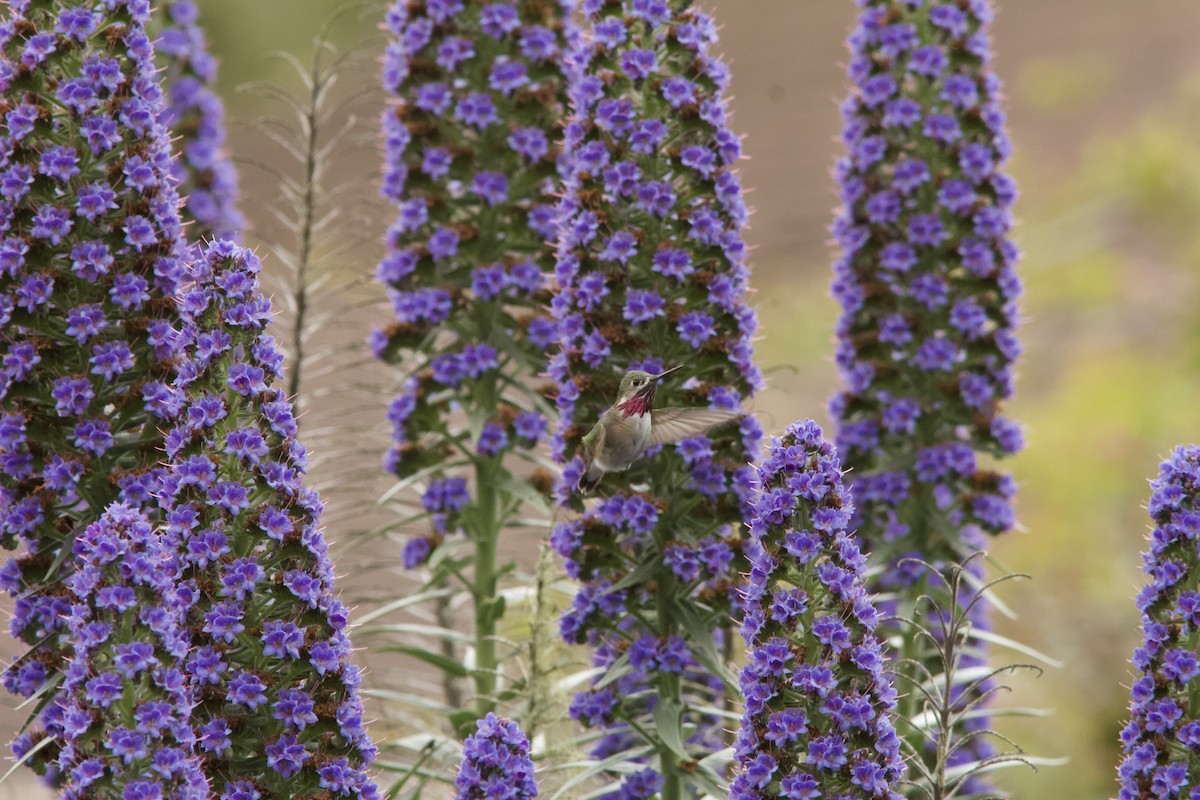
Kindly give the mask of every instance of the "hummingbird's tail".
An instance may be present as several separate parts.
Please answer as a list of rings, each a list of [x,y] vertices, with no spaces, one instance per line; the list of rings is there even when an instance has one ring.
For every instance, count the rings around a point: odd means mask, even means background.
[[[599,483],[605,473],[605,471],[599,467],[597,463],[593,460],[579,480],[577,486],[580,493],[586,494],[593,490]]]

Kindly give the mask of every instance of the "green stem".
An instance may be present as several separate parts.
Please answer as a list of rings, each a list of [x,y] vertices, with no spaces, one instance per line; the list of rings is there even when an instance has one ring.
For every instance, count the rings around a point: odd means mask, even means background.
[[[497,680],[496,625],[496,565],[498,526],[493,470],[489,462],[481,461],[476,464],[477,522],[475,533],[474,591],[476,668],[474,675],[477,708],[480,716],[494,710]]]
[[[663,578],[658,596],[659,600],[658,617],[660,633],[664,640],[676,633],[677,629],[676,618],[673,607],[678,591],[678,586],[673,573],[667,572]],[[660,764],[664,782],[660,800],[680,800],[683,796],[683,788],[677,755],[667,747],[660,747]],[[669,699],[686,708],[682,695],[680,675],[674,673],[659,672],[659,701]],[[660,550],[664,543],[660,541]]]
[[[474,534],[475,548],[473,597],[474,601],[476,668],[474,677],[477,711],[481,717],[495,708],[498,663],[496,645],[497,546],[501,524],[495,482],[499,465],[496,459],[475,456],[476,512]],[[483,414],[485,420],[496,407],[499,389],[494,380],[478,386],[476,412]],[[484,340],[490,339],[491,319],[485,316],[481,326]]]

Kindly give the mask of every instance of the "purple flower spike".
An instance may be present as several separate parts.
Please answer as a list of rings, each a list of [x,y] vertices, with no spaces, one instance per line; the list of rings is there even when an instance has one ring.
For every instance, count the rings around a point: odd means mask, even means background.
[[[339,760],[341,795],[369,800],[380,796],[366,771],[376,752],[363,727],[359,669],[351,663],[346,608],[333,592],[334,568],[318,521],[323,506],[316,492],[301,485],[307,458],[296,434],[291,405],[273,384],[281,378],[281,358],[266,328],[271,304],[258,290],[259,261],[249,250],[218,240],[190,265],[189,280],[182,288],[180,343],[182,359],[175,385],[179,409],[166,440],[178,444],[170,456],[158,495],[176,550],[185,555],[177,580],[197,608],[184,679],[202,692],[193,714],[214,793],[236,790],[227,776],[253,775],[264,797],[302,796],[320,791],[327,762]]]
[[[1192,797],[1200,783],[1200,771],[1194,755],[1200,751],[1200,722],[1191,699],[1200,670],[1195,641],[1200,625],[1200,597],[1194,581],[1188,579],[1197,562],[1196,538],[1200,533],[1200,446],[1180,446],[1161,464],[1158,478],[1151,482],[1151,496],[1148,507],[1154,526],[1142,567],[1149,580],[1136,599],[1141,616],[1142,643],[1133,652],[1132,662],[1137,674],[1132,685],[1131,718],[1120,734],[1124,755],[1118,771],[1121,787],[1118,800],[1133,800],[1144,797]]]
[[[565,62],[572,0],[416,4],[399,0],[388,11],[385,28],[391,39],[385,55],[383,85],[397,101],[386,110],[382,120],[385,149],[383,193],[398,209],[376,277],[387,288],[398,322],[372,336],[372,348],[386,362],[402,364],[409,375],[389,412],[394,442],[385,467],[402,479],[437,464],[456,451],[470,452],[476,468],[494,478],[513,454],[538,446],[545,421],[510,384],[536,386],[557,327],[550,317],[548,279],[553,270],[554,207],[559,194],[560,128],[566,107]],[[483,535],[461,505],[431,514],[435,536],[411,540],[402,553],[407,566],[423,564],[447,535],[462,532],[471,540]],[[552,478],[542,469],[532,480],[539,491],[547,491]],[[464,412],[479,423],[467,426],[455,420]],[[443,476],[433,471],[431,489]]]
[[[993,14],[988,0],[960,4],[862,0],[858,27],[850,37],[852,93],[843,106],[845,155],[836,166],[843,204],[833,226],[843,254],[835,265],[833,292],[842,306],[837,361],[846,386],[830,405],[838,424],[836,443],[849,472],[858,512],[851,526],[884,568],[876,589],[894,593],[903,607],[888,608],[907,618],[912,601],[929,587],[900,562],[917,557],[939,568],[985,546],[988,538],[1014,526],[1012,477],[977,463],[978,455],[1007,456],[1021,449],[1020,427],[1000,415],[1000,404],[1012,395],[1021,285],[1014,268],[1019,253],[1009,234],[1015,185],[1001,169],[1010,152],[997,77],[989,70],[988,28]],[[956,754],[966,760],[985,758],[994,752],[985,736],[973,736]],[[972,626],[988,629],[985,602],[972,606]],[[966,722],[961,735],[988,728],[986,718]],[[962,791],[984,791],[983,783],[972,777]],[[979,664],[973,654],[961,666]]]
[[[477,722],[477,731],[466,738],[463,748],[463,758],[455,783],[457,800],[490,800],[501,795],[509,800],[532,800],[538,793],[528,739],[516,723],[490,712]]]
[[[728,126],[726,110],[727,68],[711,51],[717,35],[714,20],[687,3],[628,0],[581,5],[587,30],[572,69],[572,112],[564,134],[568,169],[560,216],[556,277],[561,291],[552,304],[560,346],[549,362],[561,421],[550,445],[563,467],[556,498],[582,515],[557,526],[550,541],[582,586],[559,626],[566,642],[590,644],[597,667],[628,669],[622,677],[575,696],[570,713],[583,724],[607,730],[592,755],[602,758],[643,743],[633,730],[654,730],[649,717],[670,708],[693,733],[684,745],[697,760],[721,747],[720,722],[695,711],[723,689],[706,654],[733,632],[723,629],[740,603],[743,503],[749,498],[752,472],[745,464],[759,457],[761,430],[752,417],[648,454],[628,471],[609,475],[597,486],[598,500],[586,506],[576,488],[584,464],[579,442],[615,398],[624,370],[684,367],[658,387],[659,404],[736,410],[762,385],[751,342],[758,322],[746,299],[748,276],[742,230],[748,214],[736,168],[741,142]],[[624,776],[611,798],[651,797],[668,781],[700,790],[699,778],[660,764]],[[682,625],[674,609],[684,607],[695,616]],[[657,694],[657,713],[644,699]],[[642,577],[630,586],[631,571]]]
[[[244,225],[244,219],[236,206],[238,189],[236,170],[225,148],[226,138],[223,103],[216,92],[217,62],[208,51],[196,4],[191,0],[171,0],[156,11],[155,20],[161,24],[156,43],[159,63],[165,67],[164,82],[168,101],[159,120],[177,136],[176,146],[181,155],[173,164],[173,173],[185,202],[183,213],[185,221],[193,222],[188,229],[188,238],[197,243],[219,239],[237,239]]]
[[[851,798],[901,798],[895,788],[904,772],[898,739],[891,721],[897,696],[883,670],[885,656],[875,630],[879,615],[864,587],[865,558],[847,527],[853,507],[835,450],[812,420],[791,424],[780,439],[773,439],[758,471],[758,485],[750,513],[749,582],[745,590],[743,633],[749,647],[740,682],[746,706],[734,751],[739,770],[731,785],[731,800],[831,796]]]
[[[10,632],[32,648],[3,673],[8,690],[29,696],[60,672],[71,649],[68,621],[71,603],[63,585],[74,566],[63,547],[116,500],[135,508],[149,503],[162,456],[155,435],[163,403],[170,404],[170,380],[178,318],[172,298],[181,279],[184,247],[167,130],[156,122],[164,104],[146,28],[148,3],[76,0],[65,4],[8,3],[0,33],[0,92],[7,98],[0,137],[0,387],[6,430],[0,452],[0,547],[24,551],[3,567],[3,589],[16,598]],[[29,765],[43,773],[66,738],[54,718],[45,720],[56,740],[33,755]]]
[[[178,665],[189,651],[188,615],[197,602],[190,585],[181,581],[185,566],[171,538],[160,536],[145,513],[125,503],[114,503],[76,539],[73,549],[77,570],[67,581],[71,594],[67,624],[75,644],[53,714],[64,739],[57,761],[63,798],[91,797],[100,778],[115,796],[141,798],[175,797],[206,800],[210,788],[196,746],[193,711],[200,699],[200,688],[186,680]],[[104,603],[94,586],[102,580],[108,590],[126,590],[133,602],[119,607]],[[131,626],[137,628],[136,641],[121,643],[120,639]]]

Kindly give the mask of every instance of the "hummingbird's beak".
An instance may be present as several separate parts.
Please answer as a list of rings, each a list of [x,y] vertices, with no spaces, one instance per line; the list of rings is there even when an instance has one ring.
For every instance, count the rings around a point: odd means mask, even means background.
[[[646,397],[653,397],[658,385],[658,381],[664,377],[682,368],[683,364],[672,368],[652,377],[647,383],[639,392],[640,395]]]
[[[655,383],[660,380],[664,377],[678,370],[683,368],[684,365],[679,365],[656,375],[653,379]]]

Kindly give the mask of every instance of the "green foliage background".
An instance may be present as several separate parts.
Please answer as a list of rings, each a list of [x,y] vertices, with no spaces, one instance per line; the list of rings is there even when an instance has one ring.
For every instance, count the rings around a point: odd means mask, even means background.
[[[1200,441],[1200,54],[1195,45],[1200,9],[1194,0],[1003,0],[994,29],[996,66],[1008,89],[1011,131],[1017,150],[1011,170],[1023,193],[1017,207],[1025,289],[1022,374],[1008,414],[1026,425],[1027,450],[1010,463],[1021,484],[1017,507],[1023,529],[998,542],[993,553],[1008,569],[1032,574],[1033,581],[1007,586],[1003,596],[1020,618],[999,623],[1000,630],[1065,662],[1039,679],[1018,677],[1011,703],[1054,710],[1049,718],[1005,723],[1001,728],[1036,755],[1070,757],[1070,765],[1033,774],[1014,769],[1000,779],[1017,796],[1078,800],[1115,795],[1116,737],[1127,706],[1128,663],[1137,633],[1133,598],[1141,582],[1139,553],[1147,530],[1147,481],[1174,444]],[[828,295],[830,252],[826,244],[834,192],[829,170],[839,149],[837,103],[845,90],[843,44],[856,7],[848,0],[718,0],[712,2],[733,72],[735,129],[747,136],[744,181],[756,210],[749,235],[763,334],[758,349],[770,383],[756,404],[768,432],[806,415],[827,423],[825,404],[837,384],[831,346],[836,307]],[[221,61],[221,89],[229,108],[231,146],[240,157],[268,158],[271,148],[246,123],[263,112],[262,101],[236,89],[246,81],[267,80],[297,90],[293,73],[267,53],[280,49],[308,63],[314,36],[344,4],[333,0],[199,0],[211,47]],[[334,284],[373,272],[388,214],[377,198],[376,119],[368,115],[339,148],[339,178],[353,184],[344,219],[364,242],[336,260]],[[404,591],[396,546],[377,543],[349,554],[339,565],[341,587],[364,608]],[[351,530],[383,521],[357,519],[349,497],[377,498],[388,484],[375,460],[387,428],[380,424],[378,441],[351,442],[368,478],[340,490],[334,476],[315,475],[331,506],[330,537],[347,546]],[[342,77],[346,95],[377,85],[383,3],[369,1],[341,15],[332,37],[341,49],[361,49],[366,57]],[[242,165],[243,209],[255,227],[245,241],[253,247],[280,235],[259,204],[274,191],[267,176]],[[360,338],[389,312],[382,306],[324,323]],[[506,545],[528,567],[536,561],[536,533]],[[305,422],[318,429],[337,423],[327,406],[313,403]],[[34,797],[19,778],[0,788],[0,796]],[[363,379],[385,387],[389,377],[382,367],[366,366]],[[388,395],[380,390],[377,408],[358,412],[382,421]],[[20,713],[4,708],[0,734],[16,726]],[[374,685],[405,675],[378,665]]]

